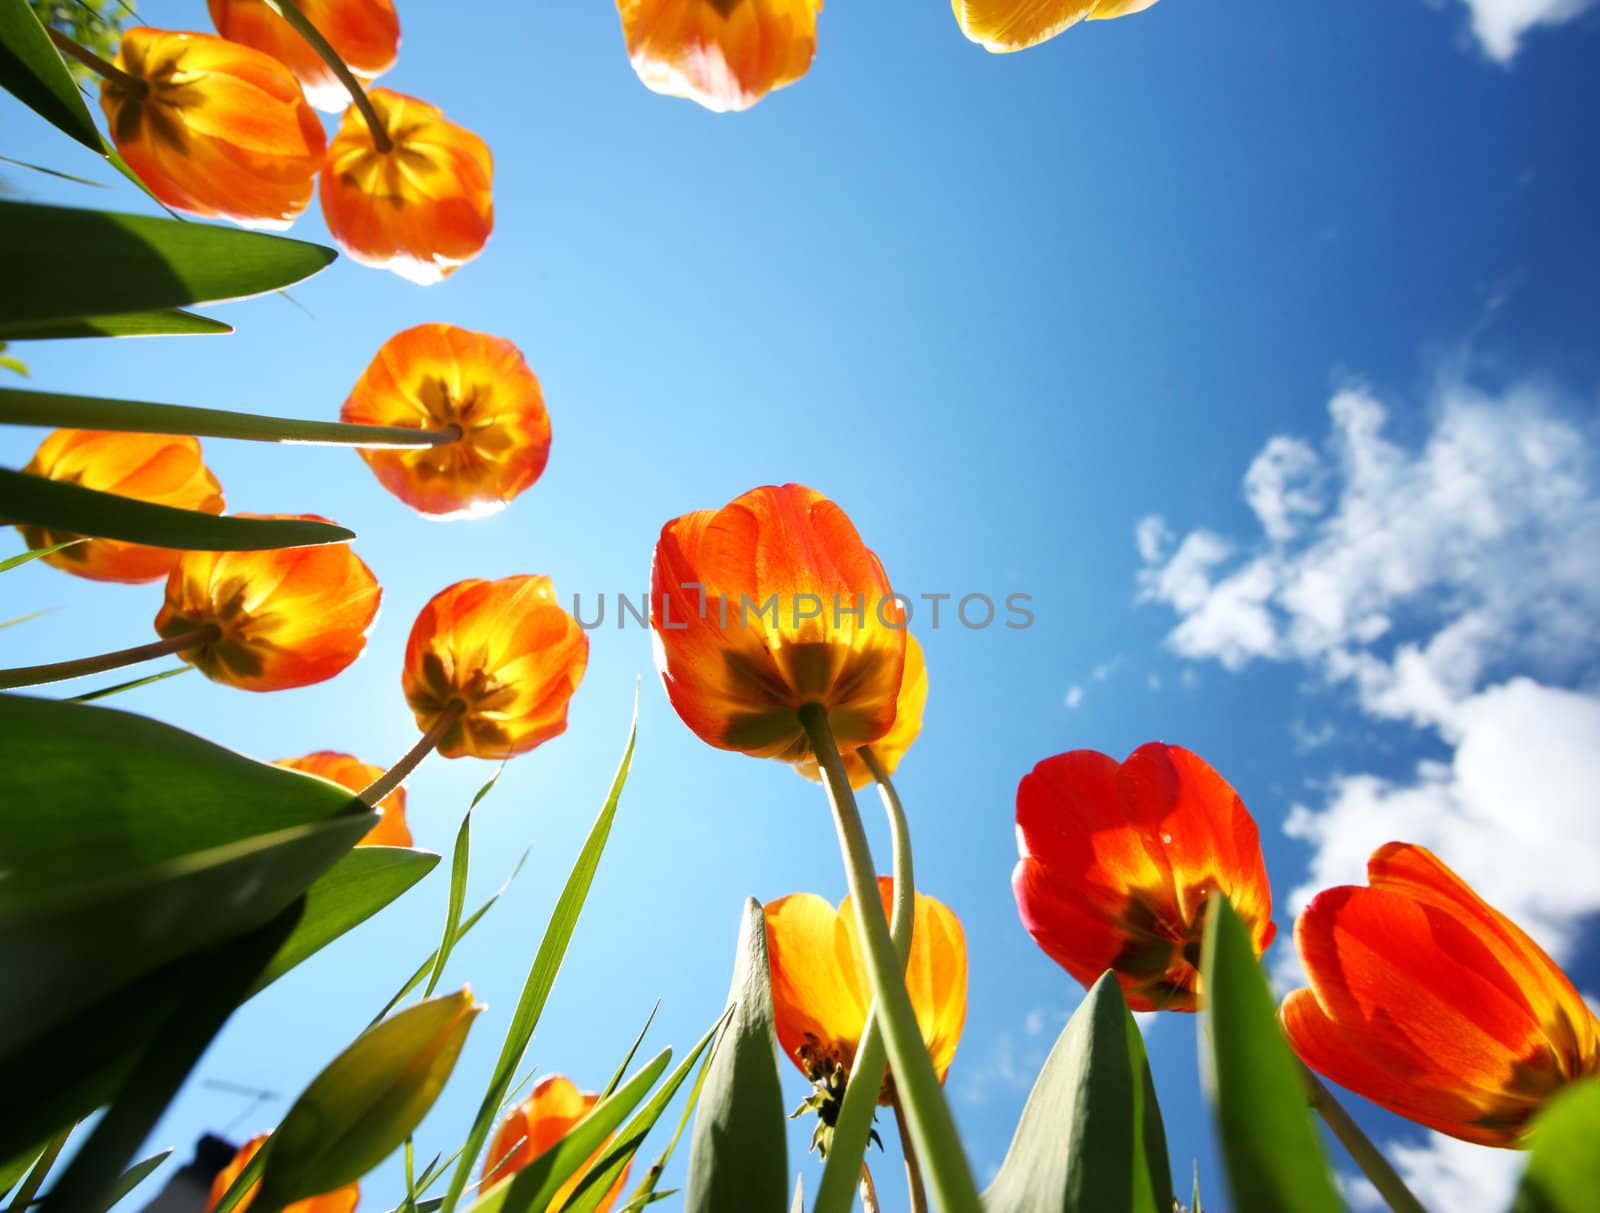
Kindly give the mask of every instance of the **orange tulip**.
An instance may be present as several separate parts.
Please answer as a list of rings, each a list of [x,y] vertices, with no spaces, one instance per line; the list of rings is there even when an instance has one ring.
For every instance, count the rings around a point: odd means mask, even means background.
[[[1110,19],[1142,11],[1152,6],[1157,0],[951,0],[957,22],[967,38],[994,53],[1006,53],[1026,49],[1049,40],[1080,20]]]
[[[220,484],[203,463],[199,443],[194,437],[60,429],[48,436],[23,471],[63,482],[170,507],[220,514],[224,507]],[[84,540],[42,559],[57,568],[93,580],[133,583],[153,581],[167,575],[182,555],[179,551],[102,538]],[[76,538],[71,534],[23,524],[18,527],[30,548],[48,546]]]
[[[870,744],[873,753],[888,774],[893,774],[905,753],[920,734],[928,690],[927,674],[922,648],[913,635],[907,631],[904,672],[897,701],[894,724],[884,736]],[[842,754],[843,764],[852,788],[859,790],[874,781],[872,773],[857,750]],[[806,778],[821,782],[821,772],[814,757],[794,763],[794,769]]]
[[[782,1050],[812,1082],[825,1082],[838,1067],[848,1074],[864,1031],[872,996],[851,898],[847,895],[837,910],[819,895],[804,893],[780,898],[764,906],[776,1031]],[[938,1079],[943,1082],[955,1054],[966,1017],[967,961],[964,933],[958,917],[942,903],[918,891],[905,983]],[[893,879],[879,876],[878,889],[887,915],[893,895]],[[890,1103],[890,1087],[887,1079],[878,1102]]]
[[[349,754],[324,750],[299,757],[279,760],[275,765],[319,776],[358,794],[383,775],[383,768],[362,762]],[[413,838],[405,817],[406,794],[404,788],[396,788],[375,807],[381,819],[356,845],[361,846],[384,846],[410,848],[413,844]]]
[[[262,1146],[269,1138],[269,1134],[261,1134],[245,1142],[232,1159],[214,1178],[203,1213],[210,1213]],[[359,1198],[359,1186],[354,1182],[328,1193],[288,1204],[281,1213],[353,1213]],[[260,1188],[259,1179],[234,1206],[235,1213],[243,1213],[255,1198]]]
[[[1197,1007],[1201,943],[1208,897],[1215,891],[1224,892],[1249,929],[1258,956],[1272,941],[1271,896],[1255,822],[1231,786],[1199,756],[1181,748],[1153,742],[1140,747],[1122,763],[1096,751],[1078,750],[1043,760],[1020,783],[1017,795],[1017,832],[1021,857],[1011,879],[1022,922],[1041,948],[1087,988],[1108,969],[1115,971],[1132,1010],[1193,1010]]]
[[[568,1078],[554,1073],[537,1082],[529,1095],[503,1119],[493,1138],[484,1164],[482,1184],[486,1189],[535,1160],[591,1111],[601,1097],[596,1093],[580,1092]],[[612,1139],[608,1137],[606,1142],[553,1197],[542,1213],[556,1213],[566,1206],[589,1168],[599,1159]],[[627,1165],[596,1207],[594,1213],[607,1213],[618,1200],[632,1164]]]
[[[1390,842],[1371,855],[1367,887],[1347,886],[1321,891],[1295,924],[1295,942],[1312,987],[1291,992],[1279,1012],[1289,1041],[1308,1065],[1339,1084],[1402,1116],[1451,1136],[1487,1146],[1517,1146],[1540,1107],[1568,1082],[1600,1076],[1600,1022],[1553,960],[1510,920],[1480,899],[1460,878],[1425,848]]]
[[[674,709],[699,738],[716,747],[794,762],[814,757],[798,713],[809,702],[823,705],[841,752],[883,739],[894,723],[905,662],[905,618],[877,556],[864,545],[844,511],[815,490],[792,484],[751,490],[720,510],[698,511],[670,521],[662,529],[652,568],[651,613],[657,663]]]
[[[328,150],[321,176],[321,200],[324,217],[335,242],[358,263],[388,269],[418,284],[435,284],[481,253],[493,228],[492,157],[487,145],[475,134],[444,119],[442,111],[422,101],[381,88],[367,94],[393,147],[380,152],[363,117],[355,107],[348,109]]]
[[[459,582],[433,596],[418,616],[408,640],[402,684],[420,728],[427,732],[454,703],[461,715],[439,740],[437,751],[447,757],[506,758],[529,751],[566,730],[568,703],[583,678],[588,656],[588,637],[558,602],[549,577],[522,575],[494,581],[471,579]]]
[[[306,40],[261,0],[207,0],[211,17],[219,35],[260,50],[288,66],[302,85],[307,100],[318,109],[332,113],[341,112],[351,100],[343,84]],[[394,66],[397,56],[400,34],[399,21],[392,0],[297,0],[298,7],[333,47],[360,82],[365,85]]]
[[[376,616],[382,591],[369,569],[344,543],[270,551],[184,552],[169,576],[164,603],[154,622],[159,635],[169,638],[207,627],[215,628],[216,638],[179,654],[213,681],[251,691],[273,691],[309,685],[330,679],[354,662],[365,646],[365,634]],[[327,521],[314,515],[301,515],[308,520]]]
[[[482,516],[500,509],[539,479],[548,459],[551,429],[539,382],[516,347],[506,340],[444,324],[425,324],[403,331],[386,341],[356,384],[340,413],[344,422],[436,430],[457,428],[461,436],[449,444],[428,448],[360,450],[361,455],[387,489],[423,515],[438,518]]]
[[[817,16],[822,0],[617,0],[630,62],[641,82],[653,92],[690,99],[715,112],[746,110],[772,91],[796,81],[808,71],[815,53]]]
[[[137,27],[124,31],[114,66],[128,77],[102,82],[101,101],[116,148],[152,193],[171,208],[200,216],[226,218],[247,227],[285,229],[308,206],[326,142],[322,127],[289,69],[263,52],[218,37]]]

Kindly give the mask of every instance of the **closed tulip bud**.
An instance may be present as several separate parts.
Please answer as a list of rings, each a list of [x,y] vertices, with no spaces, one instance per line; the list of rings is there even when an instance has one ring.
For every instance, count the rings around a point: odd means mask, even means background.
[[[715,112],[746,110],[772,90],[796,81],[808,71],[815,53],[817,16],[822,0],[617,0],[629,59],[640,81],[653,92],[690,99]]]
[[[328,149],[321,176],[321,205],[330,232],[339,247],[360,264],[390,270],[420,285],[435,284],[481,253],[493,229],[492,156],[482,138],[445,119],[438,107],[380,87],[367,94],[392,147],[380,150],[364,118],[354,106],[347,111]]]
[[[1142,11],[1152,6],[1157,0],[952,0],[952,7],[959,26],[968,39],[995,53],[1015,52],[1045,42],[1081,20],[1109,19]]]
[[[580,1091],[570,1080],[559,1074],[552,1074],[538,1081],[528,1096],[509,1113],[496,1130],[484,1162],[482,1184],[487,1189],[532,1162],[587,1116],[601,1098],[597,1093]],[[614,1135],[557,1191],[541,1213],[557,1213],[565,1207],[590,1167],[604,1154]],[[632,1164],[628,1164],[594,1208],[592,1213],[609,1213],[620,1196]]]
[[[261,0],[208,0],[210,15],[219,35],[271,55],[290,69],[301,84],[308,102],[321,111],[341,113],[350,102],[350,95],[329,66],[298,32]],[[393,67],[397,57],[400,35],[399,19],[391,0],[295,0],[300,10],[327,40],[363,86]]]
[[[100,94],[112,139],[123,158],[155,196],[170,208],[199,216],[225,218],[250,228],[285,229],[308,205],[327,141],[321,125],[290,70],[266,53],[218,37],[136,27],[123,32],[115,65],[126,78],[104,80]]]
[[[335,783],[358,794],[383,776],[382,768],[363,762],[349,754],[323,750],[295,758],[278,760],[275,765],[318,776]],[[397,788],[373,807],[380,816],[379,823],[358,841],[357,846],[385,846],[409,848],[413,845],[413,838],[405,817],[406,791],[402,788]]]
[[[215,1176],[203,1212],[210,1213],[271,1136],[267,1134],[261,1134],[246,1141],[238,1150],[231,1161]],[[281,1213],[353,1213],[359,1199],[359,1186],[354,1182],[325,1193],[292,1202],[283,1209]],[[254,1201],[261,1187],[258,1179],[233,1206],[235,1213],[243,1213]]]
[[[219,483],[201,460],[200,444],[194,437],[61,429],[50,434],[24,469],[27,473],[164,506],[220,515],[225,505]],[[53,566],[87,579],[128,583],[150,582],[167,576],[182,556],[182,551],[102,538],[85,539],[42,559]],[[76,538],[72,535],[25,524],[19,528],[30,548],[45,547]]]

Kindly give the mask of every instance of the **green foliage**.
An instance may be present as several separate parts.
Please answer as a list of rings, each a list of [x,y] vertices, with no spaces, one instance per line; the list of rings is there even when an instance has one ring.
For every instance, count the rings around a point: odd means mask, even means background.
[[[1590,1078],[1563,1089],[1536,1117],[1530,1131],[1531,1155],[1513,1205],[1513,1213],[1590,1213],[1600,1201],[1600,1079]]]
[[[133,7],[124,0],[28,0],[28,4],[42,24],[49,25],[99,57],[110,60],[116,53],[122,27],[133,14]],[[77,79],[86,84],[98,84],[98,78],[81,64],[68,60],[67,65]]]
[[[1130,1213],[1171,1213],[1173,1194],[1165,1136],[1141,1034],[1113,973],[1103,974],[1062,1031],[1031,1092],[999,1174],[983,1196],[986,1213],[1090,1213],[1113,1209]]]
[[[0,86],[81,144],[98,153],[103,150],[101,138],[74,79],[35,13],[43,8],[43,19],[55,24],[53,10],[71,5],[31,3],[26,0],[0,0]]]

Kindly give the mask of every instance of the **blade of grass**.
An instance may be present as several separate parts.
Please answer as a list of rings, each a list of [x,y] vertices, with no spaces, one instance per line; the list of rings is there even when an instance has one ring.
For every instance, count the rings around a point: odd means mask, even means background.
[[[126,681],[70,697],[71,702],[85,703],[108,697],[149,684],[161,681],[191,671],[192,666],[185,664],[140,678]]]
[[[431,997],[444,971],[458,934],[469,872],[471,806],[461,820],[454,846],[451,881],[448,897],[446,918],[441,943],[435,951],[435,960],[424,991],[424,998]]]
[[[5,572],[38,558],[44,557],[74,545],[85,541],[83,537],[77,537],[36,549],[31,549],[0,561],[0,572]]]
[[[614,1091],[631,1064],[649,1029],[660,1007],[660,1000],[658,999],[636,1039],[623,1060],[602,1092],[602,1098],[609,1095]]]
[[[131,1167],[120,1177],[111,1195],[94,1213],[106,1213],[142,1183],[163,1164],[173,1151],[169,1148],[142,1160]]]

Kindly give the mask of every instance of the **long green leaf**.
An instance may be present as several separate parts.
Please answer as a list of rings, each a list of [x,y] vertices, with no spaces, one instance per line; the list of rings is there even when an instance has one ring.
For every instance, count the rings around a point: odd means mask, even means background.
[[[31,549],[0,561],[0,572],[5,572],[39,558],[47,556],[84,541],[82,538],[66,540],[35,549]]]
[[[602,1097],[611,1094],[620,1083],[631,1065],[649,1030],[660,1007],[660,1000],[658,999],[633,1043],[601,1093]]]
[[[25,0],[0,0],[0,86],[75,140],[99,154],[103,142],[69,70]]]
[[[226,335],[235,331],[232,326],[205,316],[177,309],[161,310],[90,316],[9,326],[7,340],[51,340],[108,337],[131,337],[169,335]]]
[[[95,1213],[105,1213],[129,1194],[160,1167],[171,1154],[172,1150],[168,1148],[146,1158],[133,1165],[120,1177],[107,1200]]]
[[[470,865],[470,826],[472,811],[470,806],[462,818],[454,845],[450,886],[447,901],[447,910],[441,943],[435,954],[435,962],[424,991],[424,998],[430,997],[442,976],[459,931]]]
[[[193,435],[265,442],[403,449],[435,445],[438,440],[415,428],[361,425],[275,417],[188,406],[64,394],[20,389],[0,389],[0,423],[151,433]]]
[[[1531,1154],[1513,1205],[1513,1213],[1592,1213],[1600,1194],[1600,1078],[1588,1078],[1561,1091],[1536,1117],[1529,1132]]]
[[[670,1159],[689,1124],[700,1099],[715,1052],[715,1044],[703,1061],[673,1134],[665,1147],[631,1194],[623,1207],[624,1212],[641,1208],[657,1199],[674,1194],[676,1190],[658,1194],[656,1189]]]
[[[1206,919],[1201,971],[1209,1005],[1201,1021],[1202,1072],[1214,1113],[1235,1210],[1239,1213],[1340,1213],[1342,1206],[1312,1122],[1297,1062],[1282,1035],[1271,990],[1257,960],[1248,931],[1224,896],[1212,897]]]
[[[631,763],[637,733],[637,697],[626,746],[607,796],[557,902],[527,978],[495,1068],[443,1202],[446,1213],[454,1209],[470,1179],[471,1169],[491,1130],[505,1092],[512,1081],[544,1008],[599,864]]]
[[[13,328],[33,327],[42,322],[169,309],[260,294],[291,285],[325,268],[337,255],[330,249],[294,240],[227,227],[124,214],[0,201],[0,264],[5,264],[8,282],[26,284],[26,290],[0,291],[0,339]]]
[[[1035,1083],[1000,1171],[982,1199],[987,1213],[1090,1213],[1113,1209],[1130,1213],[1171,1213],[1173,1192],[1164,1132],[1142,1038],[1113,973],[1102,975],[1066,1025]]]
[[[179,665],[157,673],[117,683],[68,697],[70,702],[81,703],[91,703],[134,689],[183,674],[194,668],[188,665]]]
[[[0,1163],[0,1199],[4,1198],[31,1169],[43,1154],[48,1145],[46,1143],[32,1146],[15,1153],[11,1157]]]
[[[297,519],[271,519],[220,516],[155,504],[0,467],[0,516],[11,522],[28,524],[77,535],[109,538],[167,548],[209,551],[269,550],[342,542],[355,538],[354,533],[336,525]]]
[[[690,1139],[689,1174],[684,1203],[685,1213],[708,1213],[735,1208],[756,1213],[783,1213],[788,1203],[787,1137],[774,1022],[765,922],[761,904],[750,897],[743,909],[729,1002],[733,1017],[714,1055]]]

